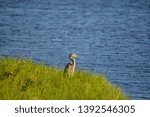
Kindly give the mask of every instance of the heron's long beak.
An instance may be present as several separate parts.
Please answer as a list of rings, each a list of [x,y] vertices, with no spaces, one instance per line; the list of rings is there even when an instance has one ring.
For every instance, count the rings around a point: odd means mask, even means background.
[[[78,55],[76,55],[76,58],[80,58],[80,56]]]

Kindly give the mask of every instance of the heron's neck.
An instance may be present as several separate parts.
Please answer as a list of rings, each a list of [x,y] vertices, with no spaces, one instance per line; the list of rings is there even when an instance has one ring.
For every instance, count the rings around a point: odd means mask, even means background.
[[[75,58],[72,58],[71,61],[75,69],[76,63]]]

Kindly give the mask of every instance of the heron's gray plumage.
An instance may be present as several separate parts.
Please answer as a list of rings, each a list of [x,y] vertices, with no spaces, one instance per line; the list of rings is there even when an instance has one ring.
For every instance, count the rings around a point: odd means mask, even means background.
[[[70,77],[74,75],[75,70],[76,66],[76,62],[75,58],[76,58],[80,57],[76,54],[71,54],[70,53],[69,58],[71,61],[71,62],[67,64],[64,71],[64,75]]]

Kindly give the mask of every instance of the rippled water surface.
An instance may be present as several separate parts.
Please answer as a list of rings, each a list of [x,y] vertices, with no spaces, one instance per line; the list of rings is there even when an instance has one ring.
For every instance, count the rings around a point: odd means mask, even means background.
[[[18,57],[21,53],[26,58],[32,57],[37,62],[43,62],[49,65],[64,67],[68,61],[68,54],[74,52],[80,54],[81,58],[77,60],[78,65],[78,69],[89,70],[98,73],[102,73],[106,75],[107,79],[117,85],[122,87],[125,93],[132,99],[150,99],[150,0],[42,0],[0,0],[0,56],[6,55],[7,56],[13,56]]]

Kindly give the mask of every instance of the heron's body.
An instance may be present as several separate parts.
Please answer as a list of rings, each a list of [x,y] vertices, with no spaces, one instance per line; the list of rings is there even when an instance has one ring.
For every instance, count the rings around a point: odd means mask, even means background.
[[[69,58],[71,61],[71,62],[67,64],[64,71],[64,75],[70,77],[72,77],[74,74],[76,66],[76,62],[75,58],[78,58],[79,56],[75,54],[71,54],[70,53]]]

